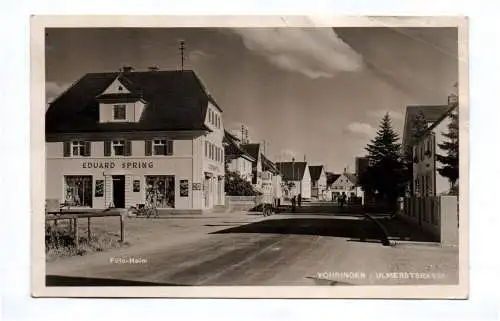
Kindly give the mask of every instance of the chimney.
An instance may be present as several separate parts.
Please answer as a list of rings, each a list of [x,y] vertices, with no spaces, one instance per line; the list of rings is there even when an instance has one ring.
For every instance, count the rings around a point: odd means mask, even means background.
[[[148,69],[148,71],[154,72],[155,71],[159,71],[159,67],[157,66],[149,66]]]
[[[130,72],[134,71],[134,68],[133,67],[129,65],[126,65],[122,67],[121,71],[124,72]]]

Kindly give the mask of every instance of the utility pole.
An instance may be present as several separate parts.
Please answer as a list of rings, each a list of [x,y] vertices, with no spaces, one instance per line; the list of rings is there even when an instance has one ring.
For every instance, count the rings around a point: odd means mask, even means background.
[[[180,40],[179,43],[179,49],[181,56],[181,71],[185,70],[184,69],[184,64],[185,58],[184,53],[185,49],[186,49],[184,40]]]

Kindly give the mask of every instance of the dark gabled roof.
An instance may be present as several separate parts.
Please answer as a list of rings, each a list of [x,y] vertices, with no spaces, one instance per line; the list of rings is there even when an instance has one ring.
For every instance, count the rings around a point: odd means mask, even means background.
[[[252,162],[256,161],[254,157],[253,157],[239,146],[237,142],[226,132],[223,140],[224,144],[224,153],[226,157],[231,158],[235,158],[242,157],[247,159]]]
[[[339,176],[340,178],[340,174],[330,173],[332,172],[326,172],[327,178],[327,185],[330,185],[334,183],[338,178]]]
[[[225,137],[227,137],[227,138],[232,140],[235,141],[239,142],[241,140],[238,137],[229,131],[228,130],[224,130]]]
[[[262,170],[265,171],[269,171],[273,173],[274,174],[278,174],[279,172],[279,170],[275,164],[262,154],[261,153],[262,165]]]
[[[209,130],[205,125],[205,120],[208,102],[212,103],[219,108],[213,99],[206,91],[199,79],[193,71],[187,70],[183,71],[160,71],[92,73],[86,74],[65,92],[50,104],[46,114],[46,134],[89,132],[136,131],[168,131],[191,130]],[[141,118],[138,122],[122,123],[99,123],[99,104],[97,98],[117,78],[132,92],[129,96],[140,97],[147,103]]]
[[[357,185],[357,175],[353,173],[344,173],[345,176],[355,185]]]
[[[259,156],[260,148],[260,144],[258,143],[253,143],[249,144],[241,144],[240,147],[253,157],[256,160],[258,160]]]
[[[286,181],[299,181],[303,179],[305,171],[307,167],[307,163],[305,162],[277,162],[276,165],[278,169],[282,174],[283,180]]]
[[[355,185],[357,185],[357,175],[353,173],[345,173],[345,172],[341,174],[331,174],[334,176],[331,184],[332,184],[339,179],[340,176],[344,175],[348,179]]]
[[[416,142],[418,142],[422,140],[425,137],[432,131],[446,118],[452,113],[454,109],[458,108],[458,105],[454,105],[450,107],[449,107],[447,111],[438,119],[421,134],[416,140]]]
[[[309,171],[311,176],[311,180],[313,181],[317,181],[320,178],[322,170],[323,170],[323,165],[318,165],[316,166],[309,166]]]
[[[447,105],[428,105],[426,106],[407,106],[406,111],[404,128],[403,139],[403,146],[407,146],[410,142],[410,136],[413,129],[414,125],[415,118],[420,111],[428,122],[435,122],[443,116],[450,107]]]

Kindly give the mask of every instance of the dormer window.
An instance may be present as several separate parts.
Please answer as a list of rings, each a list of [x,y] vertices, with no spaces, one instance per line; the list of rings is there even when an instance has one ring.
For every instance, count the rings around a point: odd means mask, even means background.
[[[122,104],[118,104],[113,106],[113,119],[116,120],[126,120],[126,105]]]

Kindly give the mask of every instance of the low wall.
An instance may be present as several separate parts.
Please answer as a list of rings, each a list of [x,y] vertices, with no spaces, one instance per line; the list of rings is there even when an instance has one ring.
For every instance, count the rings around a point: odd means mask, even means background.
[[[226,196],[225,199],[225,207],[226,211],[248,211],[253,208],[258,204],[258,197],[256,196]]]
[[[436,196],[432,197],[409,197],[404,199],[404,202],[397,214],[403,219],[416,227],[436,240],[443,244],[458,244],[458,200],[456,196]]]

